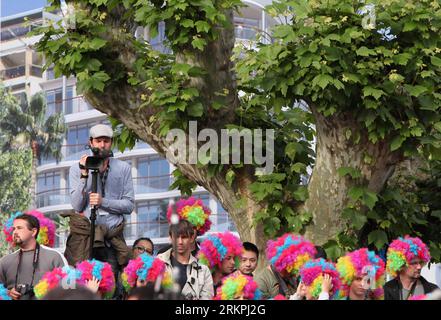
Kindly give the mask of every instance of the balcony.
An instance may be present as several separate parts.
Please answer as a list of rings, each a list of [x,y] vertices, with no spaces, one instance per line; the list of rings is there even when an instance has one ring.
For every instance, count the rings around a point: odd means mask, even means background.
[[[25,73],[26,69],[24,65],[20,65],[22,66],[18,66],[5,69],[0,71],[0,79],[4,80],[8,80],[20,77],[25,76],[26,72]]]
[[[171,175],[163,175],[161,176],[138,177],[133,179],[133,182],[135,194],[150,193],[167,192],[169,187],[172,182],[172,178]]]
[[[60,161],[79,161],[79,160],[83,154],[89,154],[90,150],[86,148],[87,142],[83,144],[67,145],[62,145],[61,150],[62,157]],[[39,166],[45,165],[52,164],[56,163],[56,159],[53,157],[41,157],[39,162]],[[141,141],[135,144],[134,150],[138,149],[142,149],[149,148],[148,144]],[[119,151],[115,148],[112,152],[116,153]],[[145,182],[140,182],[141,185]],[[158,185],[154,183],[153,185]]]
[[[235,34],[236,40],[240,41],[241,40],[251,41],[255,41],[258,34],[262,32],[261,30],[255,27],[243,25],[241,24],[236,24],[235,27]]]
[[[5,28],[1,31],[1,41],[7,41],[16,39],[27,35],[27,33],[39,26],[42,22],[40,21],[38,22],[34,22],[33,25],[23,26],[23,24],[16,25]]]
[[[19,66],[13,67],[5,69],[0,71],[0,79],[4,80],[8,80],[18,78],[26,75],[26,67],[25,65],[21,65]],[[36,77],[41,78],[43,73],[42,68],[41,66],[37,65],[30,65],[30,75]]]
[[[67,188],[63,189],[59,189],[49,190],[37,193],[36,195],[36,199],[37,207],[39,208],[43,207],[59,205],[68,204],[70,203],[70,197],[69,190],[70,189]]]

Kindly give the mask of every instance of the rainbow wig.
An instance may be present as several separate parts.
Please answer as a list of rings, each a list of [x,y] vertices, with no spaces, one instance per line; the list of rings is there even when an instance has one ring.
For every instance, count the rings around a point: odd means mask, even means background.
[[[217,293],[213,300],[234,300],[239,298],[243,298],[245,300],[261,300],[262,294],[258,287],[257,283],[253,279],[252,277],[243,274],[239,272],[235,272],[235,273],[223,278],[221,286],[217,288]]]
[[[384,299],[384,294],[383,287],[385,280],[385,265],[382,259],[372,251],[370,251],[366,248],[363,248],[353,251],[338,259],[336,266],[340,276],[343,286],[344,295],[348,295],[350,286],[355,278],[360,278],[367,276],[371,279],[375,280],[374,286],[375,289],[371,291],[371,298],[377,300]]]
[[[61,267],[56,268],[51,271],[45,273],[42,278],[34,287],[34,292],[37,299],[41,299],[51,290],[57,287],[65,285],[70,288],[75,286],[77,274],[75,269],[68,266]]]
[[[408,300],[427,300],[427,295],[425,294],[421,294],[423,295],[418,295],[409,297]]]
[[[37,242],[42,245],[50,247],[54,247],[55,235],[55,231],[56,227],[54,221],[44,216],[41,212],[35,210],[24,212],[37,218],[39,222],[40,226],[39,233],[37,237]],[[12,246],[14,246],[13,235],[13,221],[19,216],[23,214],[22,212],[16,212],[8,219],[4,225],[3,231],[6,237],[6,241]]]
[[[274,297],[275,298],[269,299],[272,300],[288,300],[284,295],[280,294],[279,294]]]
[[[429,250],[427,246],[417,237],[413,238],[407,235],[404,238],[400,237],[392,242],[389,246],[387,253],[387,259],[386,270],[391,276],[396,277],[398,273],[403,267],[407,267],[411,262],[414,259],[418,258],[422,260],[426,263],[431,259]]]
[[[193,197],[191,197],[187,199],[182,199],[176,202],[176,212],[180,221],[181,219],[188,220],[195,228],[199,237],[204,234],[211,228],[211,221],[208,219],[211,213],[210,209],[203,205],[202,199],[196,199]],[[171,217],[173,213],[173,209],[171,205],[169,205],[167,213],[167,218],[170,224],[171,222]]]
[[[240,261],[241,256],[243,252],[243,247],[242,243],[238,237],[227,231],[223,233],[217,233],[208,235],[206,239],[200,244],[200,248],[198,252],[197,257],[200,263],[207,265],[212,273],[215,273],[216,267],[221,268],[222,262],[228,255],[232,255],[234,257],[236,269],[239,267]]]
[[[318,258],[320,259],[311,260],[305,263],[299,272],[302,281],[306,286],[310,290],[311,296],[317,299],[321,292],[322,288],[323,274],[327,274],[331,276],[332,286],[329,296],[330,299],[337,299],[341,298],[340,293],[341,287],[341,283],[340,276],[333,262],[329,262],[322,258]]]
[[[279,272],[287,271],[290,275],[297,275],[301,267],[308,261],[314,258],[317,252],[315,246],[301,236],[288,233],[274,240],[269,240],[267,243],[266,254],[267,258],[273,267]]]
[[[167,289],[171,288],[173,283],[170,273],[166,271],[166,266],[164,262],[158,258],[154,258],[146,253],[143,253],[135,259],[130,260],[128,264],[125,268],[121,276],[123,287],[128,291],[132,288],[136,287],[136,283],[138,279],[142,281],[154,283],[157,279],[161,277],[161,284],[163,288]]]
[[[4,285],[0,283],[0,301],[3,300],[12,300],[12,298],[8,295],[8,291],[4,286]]]
[[[98,260],[93,259],[91,260],[86,260],[78,263],[76,267],[77,271],[77,283],[81,285],[85,285],[87,280],[92,280],[92,276],[93,277],[100,281],[98,290],[101,294],[104,299],[109,299],[113,296],[115,289],[115,278],[110,264],[105,262],[98,261]]]

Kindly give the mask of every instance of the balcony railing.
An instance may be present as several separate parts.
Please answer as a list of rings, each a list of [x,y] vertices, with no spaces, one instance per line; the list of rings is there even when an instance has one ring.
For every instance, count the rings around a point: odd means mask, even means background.
[[[69,190],[70,189],[67,188],[63,189],[55,189],[41,192],[37,193],[36,197],[37,203],[37,207],[44,207],[57,205],[70,204],[70,199]]]
[[[59,161],[68,161],[79,160],[83,154],[89,154],[90,151],[85,147],[87,143],[83,143],[85,144],[62,145],[61,150],[62,157]],[[42,157],[39,162],[39,166],[56,163],[56,159],[53,157]],[[148,144],[144,142],[139,142],[135,144],[134,150],[139,149],[149,148]],[[115,153],[119,151],[115,148],[113,151]],[[145,182],[140,182],[141,185],[145,184]],[[157,184],[153,184],[154,187]]]
[[[10,68],[5,69],[0,71],[0,79],[7,80],[17,78],[25,75],[26,72],[25,71],[26,69],[24,65],[20,65],[22,66],[18,66]]]
[[[24,26],[22,25],[16,25],[5,28],[1,31],[1,41],[6,41],[15,39],[21,37],[26,36],[26,34],[37,27],[42,22],[34,22],[33,25]]]
[[[168,189],[172,181],[171,175],[163,175],[161,176],[138,177],[133,179],[134,190],[136,194],[149,193],[164,192],[168,191]]]
[[[57,100],[53,102],[48,103],[47,105],[46,118],[56,113],[64,112],[64,114],[71,114],[83,112],[95,109],[88,104],[85,100],[83,96],[76,96],[76,97],[64,99],[65,105],[65,110],[63,110],[63,100]]]
[[[5,69],[0,71],[0,78],[4,80],[7,80],[16,78],[27,75],[26,74],[26,66],[24,65],[20,65],[22,66],[18,66],[10,68]],[[30,68],[30,75],[41,78],[42,76],[42,67],[38,65],[31,65]]]

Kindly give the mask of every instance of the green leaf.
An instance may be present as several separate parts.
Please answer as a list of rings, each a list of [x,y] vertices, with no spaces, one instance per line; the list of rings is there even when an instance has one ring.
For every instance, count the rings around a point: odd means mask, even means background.
[[[370,232],[368,236],[368,243],[371,244],[373,243],[376,247],[378,249],[382,249],[384,245],[388,243],[388,241],[387,234],[382,230],[375,230],[371,232]]]
[[[346,175],[350,175],[352,179],[360,178],[361,176],[361,171],[358,169],[350,167],[340,167],[337,171],[340,177],[344,177]]]
[[[299,186],[295,192],[293,194],[294,199],[298,200],[299,201],[306,201],[308,197],[308,191],[306,186]]]
[[[367,86],[363,88],[363,95],[364,97],[371,96],[375,98],[377,100],[383,95],[385,94],[383,90],[379,89],[376,89],[370,86]]]
[[[184,27],[186,28],[190,28],[194,27],[194,23],[193,20],[188,19],[184,19],[180,24]]]
[[[312,81],[312,85],[314,86],[318,85],[319,86],[323,89],[325,89],[329,83],[333,83],[334,80],[330,75],[326,74],[319,74],[321,75],[317,75]]]
[[[423,86],[419,85],[412,86],[410,85],[405,84],[404,86],[407,91],[408,91],[411,96],[413,96],[417,97],[422,94],[422,93],[427,91],[427,88]]]
[[[194,38],[194,39],[191,43],[193,47],[193,48],[198,49],[202,52],[206,44],[206,41],[204,39],[200,38]]]
[[[187,106],[187,114],[194,117],[201,117],[203,114],[204,109],[202,104],[200,103],[194,103],[196,104],[191,104]]]
[[[401,136],[397,136],[392,140],[391,145],[391,151],[394,151],[399,149],[406,138]]]
[[[431,56],[431,62],[434,66],[441,67],[441,59],[437,57],[433,56]]]
[[[94,38],[94,39],[90,41],[89,46],[91,49],[96,50],[97,50],[103,47],[107,42],[106,40],[99,38]]]
[[[351,187],[348,192],[348,196],[354,201],[356,201],[362,197],[364,193],[364,189],[362,187],[354,186],[355,187]]]
[[[373,209],[378,200],[377,194],[373,192],[368,190],[365,190],[363,196],[363,203],[371,210]]]
[[[231,188],[233,181],[235,177],[235,172],[231,169],[230,168],[227,172],[226,177],[226,181]]]
[[[198,33],[203,32],[208,33],[210,30],[210,25],[205,21],[200,20],[202,21],[197,21],[195,24],[196,28]]]
[[[435,210],[431,212],[431,216],[436,217],[441,220],[441,210]]]
[[[362,56],[376,55],[375,51],[367,48],[368,47],[363,46],[359,48],[356,52],[357,55]]]

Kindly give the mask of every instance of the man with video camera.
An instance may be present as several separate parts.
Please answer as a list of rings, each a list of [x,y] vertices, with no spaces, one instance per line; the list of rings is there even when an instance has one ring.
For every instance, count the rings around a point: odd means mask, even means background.
[[[8,290],[8,295],[14,300],[26,300],[35,299],[33,288],[41,279],[45,273],[53,270],[54,268],[66,266],[67,262],[61,254],[55,250],[39,244],[36,240],[40,229],[40,225],[38,219],[32,215],[22,214],[15,218],[13,222],[13,240],[15,245],[20,249],[0,259],[0,283],[4,283]]]
[[[131,214],[134,208],[134,192],[130,165],[125,162],[112,158],[113,130],[108,126],[101,123],[90,128],[89,146],[94,156],[83,155],[78,164],[74,164],[70,169],[69,178],[70,185],[71,203],[76,213],[70,215],[70,234],[67,241],[65,255],[70,265],[74,265],[80,261],[92,258],[111,264],[116,279],[118,279],[118,273],[128,261],[129,251],[123,235],[124,225],[124,214]],[[91,236],[91,213],[96,213],[95,230],[94,236]],[[97,192],[92,192],[93,173],[97,176],[96,184]],[[90,248],[91,237],[93,241],[93,249]]]

